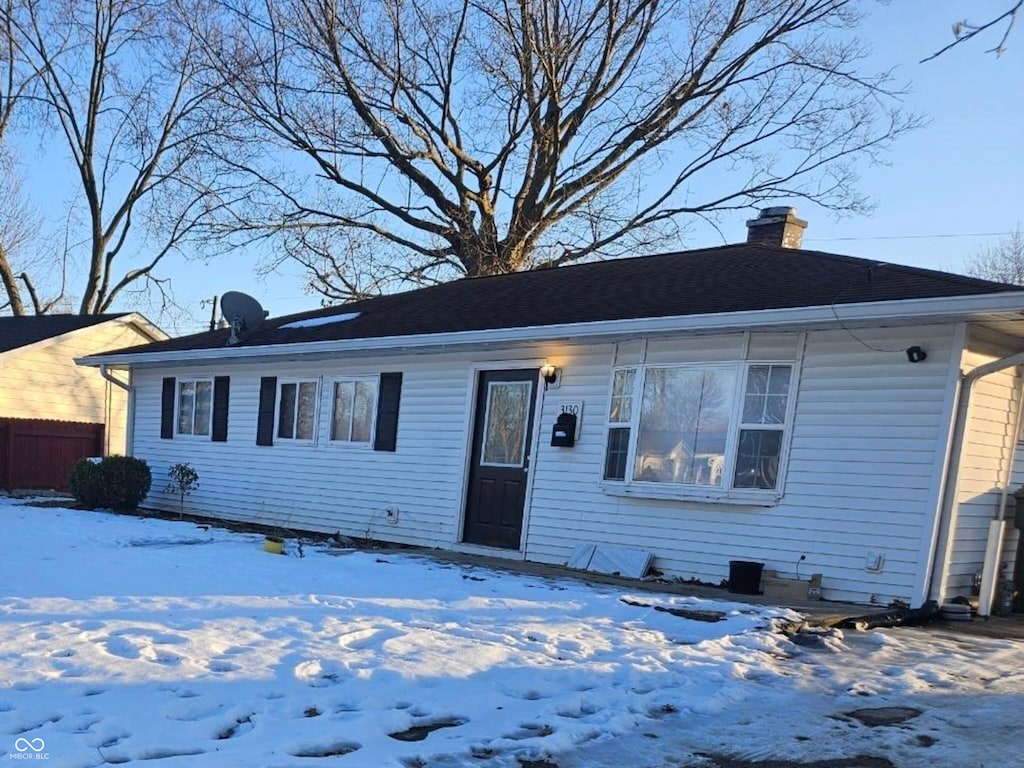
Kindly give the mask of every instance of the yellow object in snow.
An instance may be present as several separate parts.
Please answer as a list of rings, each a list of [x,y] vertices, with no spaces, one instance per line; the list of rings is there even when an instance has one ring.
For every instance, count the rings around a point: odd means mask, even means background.
[[[265,537],[264,550],[269,553],[276,554],[284,554],[284,544],[283,540],[275,537]]]

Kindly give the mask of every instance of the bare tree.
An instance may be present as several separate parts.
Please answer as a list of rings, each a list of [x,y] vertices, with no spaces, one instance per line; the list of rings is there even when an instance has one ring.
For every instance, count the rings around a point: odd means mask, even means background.
[[[154,272],[168,254],[177,251],[205,217],[220,204],[217,178],[201,166],[204,138],[218,129],[216,112],[208,108],[219,85],[203,71],[190,26],[201,9],[199,4],[180,5],[174,0],[6,0],[0,14],[14,58],[39,75],[33,118],[46,121],[66,147],[78,189],[74,204],[84,225],[69,238],[71,258],[78,260],[82,278],[76,290],[81,314],[106,313],[118,297],[129,292],[155,288],[166,302],[166,281]]]
[[[954,40],[933,54],[923,59],[921,63],[934,59],[953,48],[974,38],[994,30],[999,34],[999,39],[995,46],[986,50],[987,53],[1002,54],[1006,49],[1006,43],[1012,31],[1016,21],[1024,6],[1024,0],[1017,0],[1000,14],[983,22],[972,22],[967,19],[958,20],[953,24],[952,31]]]
[[[0,22],[7,21],[0,29],[0,283],[7,299],[0,304],[0,310],[6,310],[15,315],[25,314],[26,310],[17,268],[16,254],[34,234],[35,223],[22,195],[13,160],[7,151],[5,143],[16,108],[26,101],[35,74],[15,56],[12,44],[12,30],[9,18],[17,0],[0,0]]]
[[[22,194],[21,182],[12,160],[0,157],[0,285],[6,295],[6,301],[0,302],[0,310],[16,316],[28,314],[46,314],[63,300],[66,274],[66,261],[43,252],[38,246],[42,242],[39,238],[41,216]],[[55,281],[61,287],[49,298],[41,297],[35,283],[31,277],[33,273],[42,276],[48,284]]]
[[[862,72],[865,47],[850,35],[859,18],[850,0],[296,0],[219,0],[220,23],[206,32],[206,52],[230,86],[230,105],[246,118],[227,166],[257,178],[261,187],[220,224],[244,239],[279,237],[308,269],[311,281],[329,300],[350,299],[395,283],[418,283],[562,264],[674,243],[688,220],[781,199],[804,198],[838,211],[862,211],[869,203],[855,188],[857,167],[878,159],[895,138],[915,125],[917,118],[901,113],[889,74]]]
[[[1024,232],[1019,225],[996,245],[984,248],[967,263],[967,273],[976,277],[999,282],[1024,285]]]

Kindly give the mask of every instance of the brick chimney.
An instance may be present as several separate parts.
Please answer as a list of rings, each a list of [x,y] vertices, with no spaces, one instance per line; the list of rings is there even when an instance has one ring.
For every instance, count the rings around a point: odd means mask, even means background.
[[[758,218],[746,221],[748,230],[747,243],[779,246],[796,249],[801,249],[804,231],[808,225],[807,221],[797,218],[795,207],[778,206],[765,208],[760,211]]]

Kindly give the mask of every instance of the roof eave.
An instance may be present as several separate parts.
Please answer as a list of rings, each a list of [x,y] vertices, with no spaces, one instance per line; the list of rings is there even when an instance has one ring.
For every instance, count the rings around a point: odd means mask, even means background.
[[[546,341],[570,338],[577,339],[683,331],[708,331],[873,321],[947,319],[963,319],[1001,312],[1024,311],[1024,290],[1004,293],[775,309],[750,310],[737,312],[627,319],[401,336],[391,336],[241,347],[227,347],[85,356],[75,361],[86,366],[111,365],[115,366],[189,362],[226,361],[323,353],[425,350],[429,348],[530,341]]]

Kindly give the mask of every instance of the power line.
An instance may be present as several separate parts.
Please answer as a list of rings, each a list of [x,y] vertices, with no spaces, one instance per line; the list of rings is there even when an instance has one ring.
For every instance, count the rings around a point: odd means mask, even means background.
[[[903,240],[949,238],[961,238],[1007,236],[1013,235],[1012,231],[1004,232],[962,233],[942,233],[918,235],[899,235],[865,236],[826,238],[805,238],[805,241],[812,242],[864,241],[869,240]]]

